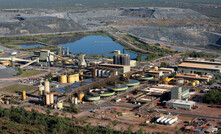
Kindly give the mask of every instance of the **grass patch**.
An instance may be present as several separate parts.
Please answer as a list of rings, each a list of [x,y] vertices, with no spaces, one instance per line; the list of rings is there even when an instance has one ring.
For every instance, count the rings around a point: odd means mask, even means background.
[[[15,84],[17,85],[12,85],[5,87],[1,88],[0,91],[5,91],[14,93],[17,92],[22,92],[23,90],[27,91],[25,92],[33,90],[36,88],[33,86],[21,85]]]
[[[28,77],[40,74],[44,73],[44,71],[33,70],[31,71],[23,71],[21,75],[18,76],[22,77]]]

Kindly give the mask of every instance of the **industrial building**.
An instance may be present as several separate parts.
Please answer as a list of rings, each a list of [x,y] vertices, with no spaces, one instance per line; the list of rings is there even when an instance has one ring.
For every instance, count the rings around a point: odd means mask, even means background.
[[[163,76],[164,75],[162,71],[149,71],[145,73],[147,74],[147,75],[159,78]]]
[[[172,99],[168,101],[167,100],[166,105],[172,108],[179,109],[183,109],[190,110],[194,105],[195,107],[196,103],[192,101],[182,100],[181,100]]]
[[[217,65],[208,64],[194,63],[184,62],[178,65],[178,72],[181,73],[201,74],[217,74],[221,73],[221,66]]]
[[[185,99],[190,97],[190,94],[188,89],[182,89],[182,87],[172,87],[171,90],[171,99],[173,99],[180,100]]]
[[[170,73],[174,73],[176,71],[172,68],[160,68],[157,70],[162,71],[169,71]]]
[[[192,81],[197,80],[201,82],[209,82],[211,78],[210,76],[200,76],[197,74],[176,74],[175,78],[184,78],[182,79]]]
[[[42,65],[40,66],[48,67],[46,66],[51,66],[52,65],[54,60],[54,56],[49,53],[51,53],[50,50],[43,50],[35,52],[34,53],[34,57],[33,55],[32,60],[37,58],[38,56],[39,58],[39,63]]]
[[[116,69],[117,72],[118,70],[118,72],[123,74],[124,73],[130,72],[130,68],[131,69],[129,65],[124,65],[110,64],[101,64],[98,66],[104,67]]]
[[[188,59],[184,60],[184,62],[189,63],[194,63],[208,65],[216,65],[221,66],[221,62],[216,62],[201,60],[191,59]]]

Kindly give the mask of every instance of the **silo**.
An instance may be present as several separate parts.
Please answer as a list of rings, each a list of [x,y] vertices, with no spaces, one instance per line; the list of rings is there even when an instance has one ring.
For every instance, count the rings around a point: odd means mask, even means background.
[[[77,82],[79,81],[79,74],[74,74],[74,81]]]
[[[126,65],[130,65],[130,55],[127,54],[126,57]]]
[[[45,87],[44,90],[45,88],[45,93],[50,93],[50,84],[48,80],[46,78],[45,83]]]
[[[75,99],[75,97],[72,97],[71,101],[74,105]]]
[[[98,70],[98,77],[102,77],[102,70]]]
[[[103,77],[103,70],[101,70],[100,73],[101,73],[101,77]]]
[[[120,54],[122,55],[118,55],[120,56],[119,60],[120,58],[119,63],[120,65],[124,65],[125,64],[124,61],[125,63],[124,59],[124,55]]]
[[[46,105],[50,105],[50,95],[48,94],[46,94]]]
[[[44,87],[44,86],[40,84],[38,88],[39,88],[39,94],[42,95],[43,95]]]
[[[116,71],[116,75],[118,75],[118,71]]]
[[[94,74],[95,72],[94,76],[97,77],[97,69],[95,69]]]
[[[27,91],[23,90],[23,100],[26,100],[26,92]]]
[[[63,84],[67,83],[67,76],[65,75],[61,75],[61,83]]]
[[[105,75],[106,75],[106,70],[102,70],[102,76]]]
[[[119,55],[114,55],[113,58],[113,64],[119,64]]]
[[[99,70],[97,70],[97,77],[99,77]]]
[[[78,93],[78,99],[81,103],[84,96],[84,93],[80,93],[79,95]]]
[[[54,94],[52,93],[48,94],[50,95],[50,104],[54,104]]]
[[[66,54],[69,55],[69,47],[67,47],[67,51]]]
[[[120,62],[121,58],[121,55],[114,55],[113,61],[114,59],[113,63],[116,64],[121,64],[121,60]]]
[[[69,75],[68,78],[68,83],[74,83],[75,81],[74,77],[75,79],[74,75]]]
[[[73,104],[78,104],[78,98],[76,96],[75,101],[75,103]]]
[[[108,72],[105,74],[110,75],[110,71],[106,71]]]

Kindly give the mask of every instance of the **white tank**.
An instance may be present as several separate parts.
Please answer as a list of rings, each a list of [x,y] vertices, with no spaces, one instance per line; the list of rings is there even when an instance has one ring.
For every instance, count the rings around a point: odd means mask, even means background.
[[[98,71],[99,70],[95,69],[95,74],[96,78],[98,75]]]
[[[110,71],[107,71],[106,74],[109,75],[110,75]]]
[[[50,93],[50,84],[48,80],[46,78],[45,83],[45,87],[44,90],[45,88],[45,93]]]
[[[103,70],[102,72],[102,76],[105,75],[106,75],[106,70]]]
[[[170,118],[166,120],[165,119],[164,124],[166,124],[171,120],[174,118]]]
[[[118,71],[116,71],[116,75],[118,75]]]
[[[43,95],[44,87],[41,83],[38,87],[39,91],[39,94],[42,95]]]
[[[155,121],[158,122],[165,117],[163,116],[159,118]]]
[[[102,77],[102,70],[98,70],[98,77]]]
[[[75,101],[74,105],[75,104],[78,104],[78,100],[76,96]]]
[[[48,94],[46,94],[46,105],[50,105],[50,95]]]
[[[161,123],[165,123],[163,122],[169,118],[164,118],[159,122]]]
[[[54,94],[52,93],[50,93],[50,104],[54,104]]]
[[[167,123],[171,125],[179,119],[175,118],[171,120]]]
[[[74,105],[75,101],[75,97],[72,97],[72,102]]]

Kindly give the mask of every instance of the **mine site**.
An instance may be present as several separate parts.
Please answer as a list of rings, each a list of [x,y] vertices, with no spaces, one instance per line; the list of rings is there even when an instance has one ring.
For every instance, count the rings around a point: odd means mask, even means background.
[[[221,3],[216,0],[209,1],[203,0],[197,0],[193,2],[186,0],[182,1],[176,0],[169,1],[165,0],[160,0],[158,4],[155,0],[142,1],[124,0],[114,1],[67,0],[61,2],[57,0],[35,1],[13,0],[14,3],[0,1],[0,133],[42,133],[63,134],[72,133],[81,134],[102,133],[113,134],[143,134],[147,133],[158,134],[206,133],[217,134],[221,133],[221,18],[220,14],[221,8]]]

